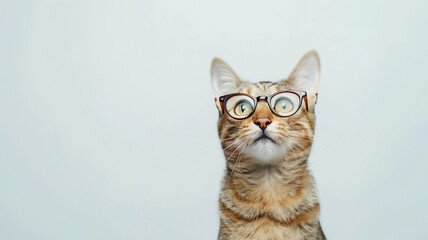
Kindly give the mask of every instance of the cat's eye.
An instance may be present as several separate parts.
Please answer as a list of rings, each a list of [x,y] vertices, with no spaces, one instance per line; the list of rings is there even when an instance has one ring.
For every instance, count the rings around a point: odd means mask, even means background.
[[[248,94],[238,93],[226,95],[219,98],[222,110],[227,112],[226,113],[230,116],[235,119],[243,119],[247,118],[252,115],[257,107],[258,100],[265,100],[268,104],[272,112],[277,115],[281,117],[288,117],[294,115],[300,108],[304,98],[306,105],[306,109],[308,109],[307,100],[307,96],[306,92],[300,91],[289,90],[287,91],[282,91],[274,94],[270,96],[264,96],[254,97]]]
[[[289,116],[293,114],[297,111],[300,106],[300,97],[299,95],[292,92],[281,92],[272,96],[270,100],[270,105],[273,112],[280,116],[284,117]]]
[[[234,95],[236,96],[231,96],[228,100],[225,105],[225,108],[228,114],[234,118],[238,119],[242,119],[247,117],[252,114],[254,110],[255,102],[252,98],[246,95]]]
[[[285,98],[283,99],[281,99],[275,102],[275,106],[274,108],[276,112],[281,113],[286,113],[290,112],[294,108],[293,104],[289,99]]]
[[[248,114],[252,112],[252,107],[251,103],[245,100],[237,104],[234,110],[235,114],[239,116],[243,116]]]

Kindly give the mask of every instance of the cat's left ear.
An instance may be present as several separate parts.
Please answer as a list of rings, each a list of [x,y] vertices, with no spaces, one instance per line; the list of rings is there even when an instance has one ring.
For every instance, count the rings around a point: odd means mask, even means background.
[[[317,100],[318,91],[320,79],[320,60],[317,52],[313,50],[305,54],[300,60],[286,81],[292,85],[293,89],[297,90],[306,91],[307,95],[309,111],[313,111]]]
[[[211,83],[217,108],[221,111],[221,109],[219,101],[219,97],[227,94],[236,93],[242,83],[242,82],[238,76],[230,66],[223,60],[219,58],[213,58],[211,66]]]

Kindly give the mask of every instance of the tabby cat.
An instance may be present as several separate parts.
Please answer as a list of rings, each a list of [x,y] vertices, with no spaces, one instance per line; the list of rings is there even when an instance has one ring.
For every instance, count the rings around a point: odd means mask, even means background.
[[[219,200],[220,218],[220,228],[218,236],[219,240],[253,239],[325,239],[319,220],[320,205],[318,200],[315,182],[308,168],[308,159],[313,141],[315,120],[314,109],[317,97],[320,75],[320,63],[318,55],[315,51],[309,51],[298,63],[287,79],[276,82],[264,82],[252,83],[241,80],[228,64],[219,58],[214,58],[211,67],[211,81],[217,107],[219,111],[218,132],[226,160],[226,169],[222,184]]]

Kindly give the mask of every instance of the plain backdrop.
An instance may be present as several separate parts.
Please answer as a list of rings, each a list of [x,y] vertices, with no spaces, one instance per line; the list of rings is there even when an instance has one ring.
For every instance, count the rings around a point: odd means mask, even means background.
[[[217,199],[224,168],[224,161],[216,131],[217,112],[211,91],[209,70],[211,59],[216,56],[225,59],[243,79],[254,81],[274,81],[286,78],[300,57],[312,48],[320,53],[322,67],[315,140],[309,164],[318,185],[321,204],[321,222],[328,239],[427,239],[428,112],[427,108],[428,28],[428,1],[107,1],[103,0],[61,1],[0,1],[0,6],[0,239],[70,239],[216,239],[219,225]]]

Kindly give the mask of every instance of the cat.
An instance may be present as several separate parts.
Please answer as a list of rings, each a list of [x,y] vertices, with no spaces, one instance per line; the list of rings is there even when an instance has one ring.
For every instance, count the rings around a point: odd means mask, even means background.
[[[276,82],[264,82],[252,83],[242,80],[226,62],[218,58],[214,58],[211,65],[211,82],[217,107],[219,111],[218,133],[226,160],[226,167],[219,198],[220,225],[218,240],[253,239],[326,239],[319,221],[320,206],[314,179],[308,169],[308,159],[313,141],[315,121],[314,108],[317,100],[320,75],[320,61],[317,52],[311,51],[303,56],[287,79]]]

